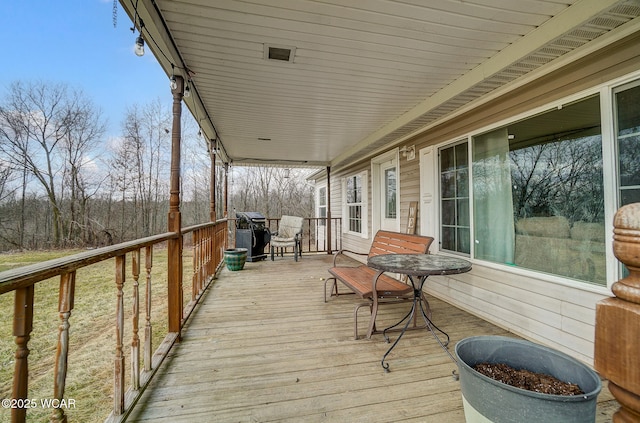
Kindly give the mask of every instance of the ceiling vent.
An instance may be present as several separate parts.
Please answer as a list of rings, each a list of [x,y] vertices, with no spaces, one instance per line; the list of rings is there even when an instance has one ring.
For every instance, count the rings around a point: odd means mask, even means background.
[[[265,60],[271,60],[276,61],[293,63],[296,47],[274,45],[264,44],[264,56]]]

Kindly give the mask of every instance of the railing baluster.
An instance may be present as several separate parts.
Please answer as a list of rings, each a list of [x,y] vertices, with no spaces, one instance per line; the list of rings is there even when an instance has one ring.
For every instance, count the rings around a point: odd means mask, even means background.
[[[74,303],[76,272],[74,271],[60,275],[59,300],[58,304],[60,321],[58,341],[56,355],[56,363],[54,373],[54,398],[59,401],[64,400],[64,393],[66,386],[66,381],[68,364],[70,316],[74,307]],[[62,423],[68,421],[62,407],[55,408],[50,419],[53,422],[58,422]]]
[[[125,379],[124,356],[123,352],[124,316],[124,312],[123,289],[126,277],[126,255],[123,254],[116,257],[116,270],[115,278],[117,294],[116,309],[116,348],[114,364],[114,414],[120,416],[124,410]]]
[[[201,247],[199,242],[200,240],[199,233],[198,229],[192,233],[193,254],[192,261],[193,270],[192,281],[191,301],[195,301],[198,295],[199,289],[199,279],[200,275],[199,268],[200,264],[199,257]]]
[[[216,264],[214,263],[215,259],[215,252],[217,244],[216,232],[214,228],[207,228],[208,240],[206,245],[207,251],[207,256],[206,260],[207,270],[206,274],[211,277],[215,272],[215,268]]]
[[[140,386],[140,340],[138,330],[139,332],[139,316],[140,312],[139,307],[139,285],[140,263],[140,249],[136,249],[132,254],[133,293],[132,337],[131,352],[131,388],[134,390],[139,390]]]
[[[200,290],[201,294],[203,293],[206,285],[207,279],[207,275],[209,252],[209,247],[211,239],[210,237],[210,233],[208,229],[202,229],[201,251],[202,251],[200,267],[200,275],[201,283]]]
[[[152,336],[151,313],[152,290],[151,281],[151,276],[153,256],[153,246],[147,246],[145,252],[146,282],[146,286],[145,305],[146,311],[144,357],[144,371],[150,371],[152,367]]]
[[[14,369],[13,388],[12,398],[17,399],[28,399],[28,357],[29,353],[28,344],[33,326],[33,314],[34,284],[27,287],[15,290],[14,310],[13,333],[17,347],[15,355],[16,360]],[[26,419],[26,408],[12,408],[11,414],[12,418],[12,422],[24,422]]]

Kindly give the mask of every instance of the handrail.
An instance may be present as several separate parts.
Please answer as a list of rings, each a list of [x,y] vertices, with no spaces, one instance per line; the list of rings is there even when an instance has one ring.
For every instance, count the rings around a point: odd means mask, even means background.
[[[32,283],[36,283],[64,273],[71,272],[83,267],[103,261],[148,245],[153,245],[179,236],[172,232],[165,233],[136,240],[126,242],[64,257],[50,260],[0,272],[0,295],[28,285]]]
[[[29,376],[28,363],[29,350],[28,346],[33,326],[35,284],[56,276],[60,277],[58,308],[60,324],[56,351],[52,399],[63,401],[68,367],[70,316],[74,306],[77,270],[115,257],[116,267],[114,278],[116,287],[116,339],[114,365],[114,408],[107,421],[120,421],[125,419],[175,342],[180,336],[179,332],[168,333],[156,351],[152,353],[151,300],[151,273],[153,262],[153,246],[171,240],[180,239],[183,243],[185,235],[191,234],[193,252],[193,272],[191,298],[179,312],[180,329],[181,329],[222,262],[223,251],[227,243],[227,219],[184,228],[178,233],[169,232],[77,254],[0,272],[0,295],[15,291],[13,326],[16,348],[12,398],[25,400],[29,398],[28,385]],[[125,379],[124,336],[124,289],[127,275],[133,278],[131,296],[134,306],[131,321],[131,376],[128,390]],[[28,404],[24,401],[25,407],[11,409],[11,422],[25,422]],[[67,421],[63,408],[54,408],[49,420],[57,422]],[[128,274],[126,255],[131,254],[131,268]],[[141,272],[145,283],[142,290],[139,281]],[[141,291],[144,298],[144,306],[141,311],[140,303]],[[141,260],[141,249],[145,249],[145,261]],[[142,316],[143,328],[138,327]],[[180,293],[185,282],[181,281]],[[143,365],[140,369],[141,354]]]

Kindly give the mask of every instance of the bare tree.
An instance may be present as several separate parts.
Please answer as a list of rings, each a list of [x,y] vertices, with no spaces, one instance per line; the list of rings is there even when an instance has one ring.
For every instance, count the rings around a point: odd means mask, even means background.
[[[123,136],[120,144],[115,147],[111,163],[112,179],[117,185],[122,197],[122,232],[132,224],[134,228],[134,236],[147,236],[160,230],[160,222],[164,221],[160,215],[161,206],[167,197],[168,165],[168,156],[170,142],[169,127],[171,117],[168,110],[158,99],[157,100],[145,106],[134,105],[127,110],[123,126]],[[126,201],[131,202],[133,206],[130,214],[125,211]],[[130,215],[132,219],[127,219],[126,215]]]
[[[67,229],[67,238],[71,240],[80,240],[84,243],[89,241],[90,231],[90,222],[87,210],[87,204],[90,197],[94,195],[101,182],[92,178],[90,153],[95,150],[98,141],[104,134],[106,127],[105,123],[101,118],[101,111],[83,96],[76,92],[68,105],[67,118],[62,129],[66,132],[60,143],[65,164],[63,170],[63,181],[69,192],[70,197],[68,202],[70,211],[69,222]]]
[[[247,167],[234,169],[233,191],[230,200],[232,207],[239,211],[257,211],[272,219],[286,214],[307,217],[312,217],[314,212],[313,193],[313,187],[305,180],[312,170],[306,169],[289,169],[274,167]]]
[[[73,155],[76,165],[88,150],[90,145],[101,135],[104,128],[100,114],[80,90],[71,91],[65,84],[38,82],[24,83],[19,81],[11,85],[6,101],[0,108],[0,153],[16,168],[24,169],[23,200],[26,193],[26,174],[32,175],[39,188],[43,190],[50,204],[53,216],[52,232],[54,245],[60,245],[63,237],[65,222],[63,218],[64,176],[68,161]],[[80,174],[81,166],[76,169],[76,179]],[[82,152],[75,152],[78,147]],[[65,144],[70,147],[63,148]]]

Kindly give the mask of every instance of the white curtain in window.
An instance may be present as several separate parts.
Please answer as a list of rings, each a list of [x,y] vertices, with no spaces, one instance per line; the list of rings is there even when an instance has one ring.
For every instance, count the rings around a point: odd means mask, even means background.
[[[489,133],[474,137],[473,152],[473,185],[475,258],[492,261],[498,263],[513,264],[515,238],[510,164],[509,153],[509,142],[507,129],[503,128]]]

